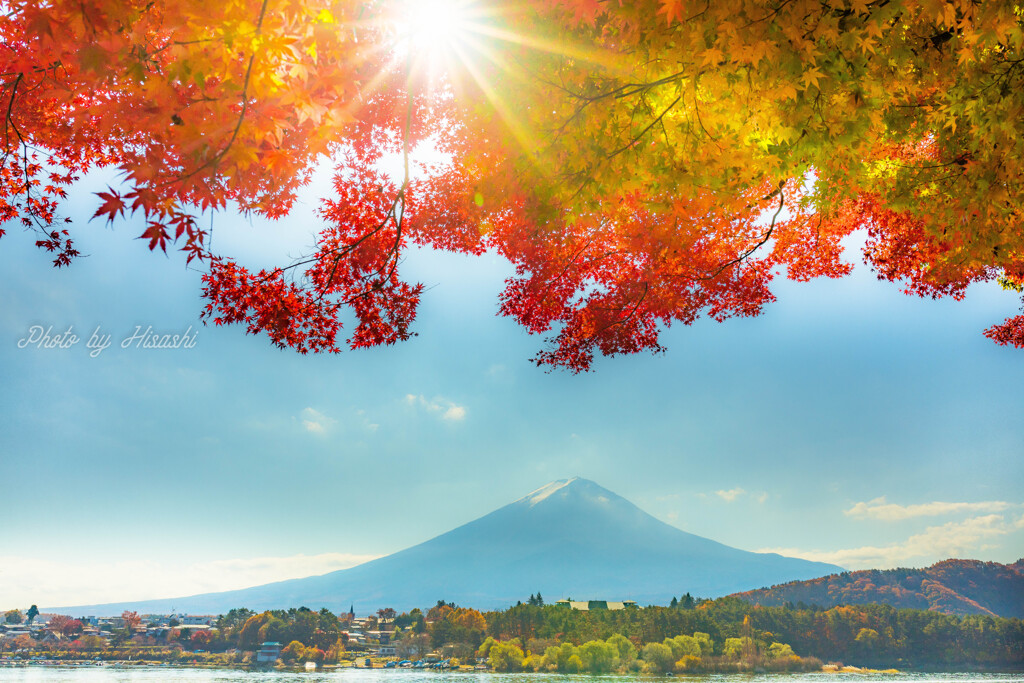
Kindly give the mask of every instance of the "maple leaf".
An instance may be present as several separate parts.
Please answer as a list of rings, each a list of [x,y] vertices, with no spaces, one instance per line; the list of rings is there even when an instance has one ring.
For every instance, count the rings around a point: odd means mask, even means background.
[[[682,0],[660,0],[661,6],[657,13],[665,16],[666,23],[670,25],[674,22],[678,22],[683,20],[683,4]]]
[[[94,219],[101,216],[106,216],[106,222],[111,223],[118,215],[123,216],[125,211],[125,202],[119,193],[108,186],[109,192],[100,192],[96,193],[99,198],[103,200],[103,204],[99,207],[92,217]]]
[[[811,87],[817,87],[820,79],[824,77],[824,73],[815,67],[804,70],[801,80],[806,88]]]
[[[169,236],[165,225],[156,221],[150,221],[146,229],[138,239],[150,239],[149,248],[152,252],[158,245],[166,254],[167,243]]]

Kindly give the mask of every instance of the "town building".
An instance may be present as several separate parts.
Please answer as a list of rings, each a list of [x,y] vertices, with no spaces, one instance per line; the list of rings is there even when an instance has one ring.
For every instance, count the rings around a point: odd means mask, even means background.
[[[564,599],[555,602],[555,606],[565,607],[580,611],[603,610],[607,610],[614,611],[639,607],[634,600],[616,601],[599,600],[579,601],[573,601],[568,599]]]
[[[268,641],[261,644],[256,653],[256,663],[275,663],[280,657],[282,647],[281,643]]]

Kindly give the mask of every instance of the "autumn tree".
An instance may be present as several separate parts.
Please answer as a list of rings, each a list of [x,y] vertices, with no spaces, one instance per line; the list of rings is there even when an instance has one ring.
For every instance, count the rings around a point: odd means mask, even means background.
[[[297,640],[293,640],[284,647],[281,651],[281,659],[287,662],[292,662],[302,658],[306,650],[305,645]]]
[[[65,638],[82,631],[83,627],[82,622],[65,615],[56,615],[51,618],[47,624],[47,629],[56,635]]]
[[[121,618],[127,631],[131,634],[138,630],[141,624],[141,616],[135,611],[126,610],[122,612]]]
[[[37,641],[28,634],[23,634],[14,638],[14,649],[32,649],[37,645]]]
[[[430,608],[426,614],[426,619],[429,621],[436,621],[444,618],[457,607],[452,603],[447,603],[443,600],[439,600],[436,605]]]
[[[494,251],[516,267],[500,299],[500,311],[549,341],[534,360],[543,366],[587,370],[596,356],[660,350],[659,333],[667,325],[758,314],[774,299],[770,285],[779,274],[798,281],[849,274],[843,240],[858,229],[868,234],[862,257],[879,275],[915,295],[961,297],[972,282],[992,281],[1024,294],[1021,163],[1024,158],[1024,35],[1019,7],[966,0],[736,0],[646,0],[608,4],[589,0],[484,0],[453,5],[443,26],[406,1],[246,0],[231,3],[155,0],[11,0],[0,20],[0,104],[5,114],[0,156],[0,221],[21,223],[62,268],[80,254],[60,211],[68,190],[83,173],[98,167],[117,169],[124,181],[99,194],[95,217],[112,222],[131,214],[146,223],[141,236],[150,250],[176,248],[203,273],[206,320],[237,325],[304,353],[393,343],[411,337],[422,286],[401,279],[401,256],[414,245],[472,254]],[[315,167],[329,159],[337,165],[332,192],[319,209],[324,224],[308,257],[255,272],[211,247],[205,212],[231,207],[268,218],[284,218]],[[985,331],[997,343],[1024,346],[1024,316],[1015,316]],[[410,151],[427,140],[450,160],[418,172]],[[400,178],[385,174],[380,161],[390,154],[404,159]],[[346,340],[338,339],[344,314],[356,320]]]
[[[210,629],[198,629],[192,633],[189,639],[194,647],[208,647],[215,638],[214,632]]]
[[[268,611],[263,613],[249,616],[238,630],[237,635],[238,648],[245,650],[256,650],[261,641],[260,636],[260,632],[263,627],[272,616]]]

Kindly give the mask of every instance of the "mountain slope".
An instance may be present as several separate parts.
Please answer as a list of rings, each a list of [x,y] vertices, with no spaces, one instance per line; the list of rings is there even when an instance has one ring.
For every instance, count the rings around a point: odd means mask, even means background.
[[[845,573],[739,593],[734,596],[759,605],[772,606],[800,602],[828,607],[844,604],[882,603],[901,608],[923,609],[958,615],[975,614],[1024,618],[1024,559],[1009,565],[971,560],[948,559],[923,569],[865,570]]]
[[[765,553],[745,552],[683,531],[659,521],[626,500],[588,480],[578,478],[553,482],[487,515],[423,543],[359,566],[319,576],[285,581],[239,590],[171,599],[56,609],[75,614],[106,614],[128,609],[161,614],[173,609],[215,614],[239,606],[260,609],[296,606],[346,608],[352,603],[360,613],[387,606],[402,610],[432,604],[441,599],[482,609],[506,607],[537,591],[551,599],[569,596],[578,599],[633,599],[640,603],[664,603],[681,593],[713,597],[756,586],[813,577],[840,571],[839,567]]]

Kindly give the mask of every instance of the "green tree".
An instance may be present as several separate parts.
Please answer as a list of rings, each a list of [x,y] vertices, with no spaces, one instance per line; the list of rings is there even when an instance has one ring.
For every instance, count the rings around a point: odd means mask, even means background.
[[[664,644],[671,648],[673,657],[678,660],[686,656],[691,656],[700,657],[702,654],[701,646],[698,640],[692,636],[681,635],[674,638],[665,639]]]
[[[615,647],[617,651],[619,661],[621,666],[627,666],[637,658],[637,650],[633,643],[623,635],[616,633],[609,637],[606,642]]]
[[[20,610],[16,609],[8,610],[4,615],[4,619],[5,623],[12,624],[21,624],[24,620],[24,616]]]
[[[543,660],[545,669],[554,670],[561,672],[568,672],[569,660],[576,653],[576,647],[571,643],[566,642],[558,646],[554,646],[548,647],[545,651]]]
[[[480,645],[477,651],[477,656],[481,658],[488,658],[490,649],[498,642],[494,637],[488,636]]]
[[[613,645],[604,641],[595,640],[586,642],[578,648],[577,653],[582,662],[583,670],[593,674],[601,674],[611,672],[618,665],[618,649]]]
[[[291,634],[294,630],[282,619],[272,614],[263,625],[258,629],[258,643],[267,642],[281,642],[291,640]],[[302,638],[296,637],[295,639],[301,642]],[[311,636],[311,629],[309,634]]]
[[[488,651],[488,662],[495,671],[504,672],[513,672],[521,670],[523,661],[525,657],[524,653],[520,646],[513,642],[495,642],[490,647]]]
[[[38,607],[34,604],[31,605],[26,614],[26,623],[31,624],[35,618],[39,613]]]
[[[871,657],[874,653],[880,641],[879,633],[875,629],[869,628],[861,628],[856,635],[855,640],[861,655],[867,657]]]
[[[647,643],[641,651],[641,659],[648,663],[650,669],[657,672],[666,673],[673,671],[676,659],[673,655],[672,649],[668,646],[662,643]]]
[[[736,660],[743,659],[756,653],[755,645],[752,639],[747,636],[734,638],[730,637],[725,640],[723,651],[725,656],[731,659]]]
[[[770,645],[768,649],[767,655],[769,659],[779,659],[796,656],[791,646],[787,644],[775,642]]]

